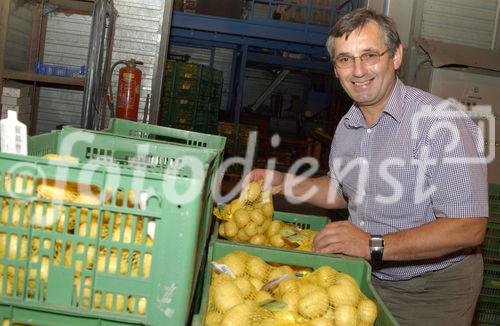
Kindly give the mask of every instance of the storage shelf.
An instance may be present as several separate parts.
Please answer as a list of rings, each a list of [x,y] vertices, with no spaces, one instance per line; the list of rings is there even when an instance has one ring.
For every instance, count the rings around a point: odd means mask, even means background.
[[[93,0],[46,0],[47,3],[58,6],[62,9],[67,9],[76,10],[92,13],[95,1]]]
[[[51,84],[64,85],[84,87],[85,79],[83,78],[64,77],[48,75],[39,74],[28,72],[23,72],[6,69],[2,73],[3,78],[15,80],[26,81],[32,81]]]

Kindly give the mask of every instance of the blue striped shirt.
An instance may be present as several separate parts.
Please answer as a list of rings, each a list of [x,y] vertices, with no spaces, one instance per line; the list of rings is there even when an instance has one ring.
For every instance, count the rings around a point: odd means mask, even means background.
[[[357,105],[353,105],[338,125],[331,147],[329,176],[334,183],[339,185],[337,192],[347,200],[351,223],[371,234],[386,234],[420,226],[440,218],[488,217],[487,175],[484,158],[482,134],[476,124],[463,112],[447,101],[418,89],[405,86],[398,78],[386,107],[377,122],[368,129],[360,109]],[[427,272],[443,269],[463,259],[463,255],[457,253],[441,258],[423,261],[408,261],[386,262],[373,274],[381,279],[392,280],[409,279]]]

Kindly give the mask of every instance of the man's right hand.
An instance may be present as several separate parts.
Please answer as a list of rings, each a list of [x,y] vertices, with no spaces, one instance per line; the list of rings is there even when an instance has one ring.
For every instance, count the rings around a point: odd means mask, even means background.
[[[263,187],[262,191],[267,191],[270,187],[273,195],[277,194],[282,193],[283,188],[283,184],[286,174],[277,171],[266,169],[253,169],[250,173],[246,175],[243,181],[243,187],[249,183],[260,180],[264,180]]]

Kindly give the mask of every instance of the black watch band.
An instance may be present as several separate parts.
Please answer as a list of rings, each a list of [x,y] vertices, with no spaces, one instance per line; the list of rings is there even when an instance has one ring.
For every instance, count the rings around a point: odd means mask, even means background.
[[[369,242],[371,258],[371,263],[374,268],[377,268],[381,266],[383,258],[384,244],[384,240],[382,235],[371,235],[370,238]]]

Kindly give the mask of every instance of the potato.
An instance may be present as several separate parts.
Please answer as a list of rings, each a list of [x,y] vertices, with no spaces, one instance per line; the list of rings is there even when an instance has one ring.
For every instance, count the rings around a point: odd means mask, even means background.
[[[250,236],[247,234],[246,233],[244,229],[240,229],[237,234],[236,239],[239,241],[244,242],[248,242],[250,240]]]
[[[299,288],[299,293],[301,297],[313,292],[324,292],[326,295],[326,291],[322,288],[314,284],[310,283],[303,283]]]
[[[257,224],[254,222],[249,222],[244,228],[245,233],[249,236],[252,237],[256,235],[257,235]]]
[[[257,234],[250,238],[249,243],[257,245],[266,245],[268,242],[267,238],[263,235],[261,234]]]
[[[266,235],[269,239],[272,235],[279,234],[284,224],[282,221],[278,220],[273,220],[270,225],[266,232]]]
[[[316,318],[321,316],[326,313],[329,307],[329,301],[328,296],[325,291],[322,289],[318,291],[311,292],[300,298],[297,304],[297,308],[300,315],[301,315],[305,318]]]
[[[239,208],[239,209],[235,211],[233,217],[234,221],[239,229],[240,229],[246,226],[250,221],[250,212],[247,210],[243,208]]]
[[[258,225],[262,225],[266,218],[265,217],[261,211],[256,209],[250,212],[250,219]]]
[[[240,200],[243,202],[254,202],[258,199],[261,194],[261,183],[257,181],[256,182],[252,182],[246,185],[246,186],[242,191],[240,196]]]
[[[269,241],[271,245],[271,246],[279,248],[283,247],[285,245],[285,241],[284,240],[280,234],[275,234],[270,237]]]
[[[322,266],[314,271],[311,275],[311,281],[317,285],[326,288],[333,285],[337,280],[337,272],[332,268],[328,266]]]
[[[264,232],[267,231],[267,230],[271,224],[272,223],[272,219],[266,217],[264,221],[261,226],[264,230]]]
[[[343,305],[336,307],[336,308],[334,312],[334,317],[335,325],[338,326],[356,326],[357,322],[357,312],[355,307],[347,305]]]
[[[252,321],[253,309],[251,305],[246,303],[242,303],[234,306],[225,313],[224,314],[221,321],[220,326],[252,326]]]
[[[362,322],[368,324],[368,325],[372,325],[374,324],[377,317],[377,307],[375,303],[371,300],[367,298],[364,298],[360,300],[360,301],[357,308],[357,316],[358,322]]]
[[[245,302],[242,294],[238,287],[231,281],[226,279],[222,279],[217,282],[212,284],[210,291],[214,304],[217,310],[224,313],[229,310],[233,307]]]
[[[247,299],[253,296],[257,290],[249,280],[243,277],[239,277],[233,280],[234,283],[238,288],[241,292],[244,298]]]
[[[245,253],[236,251],[221,258],[218,262],[222,264],[224,264],[233,272],[236,277],[240,277],[244,275],[246,266],[246,262],[249,256]]]
[[[298,292],[292,291],[293,292],[288,292],[281,296],[281,301],[287,303],[288,307],[289,310],[293,312],[298,312],[298,303],[300,299],[300,294],[299,296]]]
[[[320,317],[318,318],[313,319],[309,321],[308,320],[308,325],[313,326],[334,326],[333,321],[325,318]]]
[[[263,213],[266,217],[271,218],[273,215],[274,211],[273,204],[271,203],[266,203],[261,206],[261,209]]]
[[[237,235],[239,230],[235,223],[235,222],[230,220],[224,223],[224,232],[227,237],[233,237]]]
[[[291,278],[293,279],[287,279],[279,283],[278,287],[277,287],[276,291],[279,297],[284,297],[282,296],[286,293],[292,292],[296,292],[298,295],[299,289],[299,284],[296,278]]]
[[[356,306],[358,304],[360,297],[360,293],[358,289],[351,286],[347,284],[336,284],[327,288],[328,297],[331,305],[335,307],[346,305],[352,306]]]
[[[218,326],[220,323],[222,319],[222,315],[220,313],[216,312],[209,312],[206,314],[204,326]]]
[[[222,237],[226,238],[226,236],[224,228],[225,223],[221,223],[219,224],[218,233],[220,237]]]
[[[247,272],[250,276],[251,277],[256,278],[264,282],[267,278],[269,272],[270,266],[264,261],[260,258],[255,256],[249,256],[248,260],[246,262]]]

